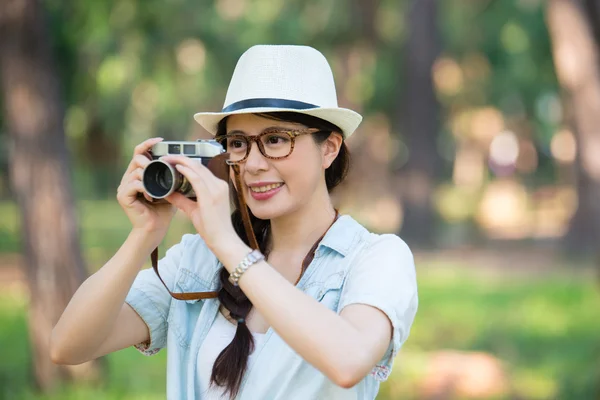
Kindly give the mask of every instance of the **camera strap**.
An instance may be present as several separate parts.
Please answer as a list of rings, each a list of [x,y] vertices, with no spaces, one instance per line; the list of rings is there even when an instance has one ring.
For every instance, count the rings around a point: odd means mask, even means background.
[[[230,165],[226,163],[229,154],[225,153],[212,158],[207,167],[215,176],[229,182],[229,165],[233,168],[235,182],[238,189],[242,187],[239,165],[234,164]],[[151,259],[152,267],[158,277],[172,297],[178,300],[198,300],[214,298],[218,298],[218,291],[202,292],[176,293],[171,291],[160,275],[158,269],[158,247],[151,252]],[[244,226],[250,245],[253,249],[259,249],[258,243],[251,223],[246,201],[242,190],[236,190],[237,195],[239,202],[241,215]],[[335,208],[335,216],[333,221],[327,230],[323,234],[314,244],[303,260],[300,274],[295,284],[297,284],[310,263],[312,262],[319,244],[331,226],[336,222],[339,217],[339,211]],[[268,250],[265,254],[268,258]]]
[[[228,158],[228,153],[224,153],[212,158],[206,167],[217,177],[228,182],[229,182],[229,167],[233,167],[235,181],[237,188],[242,188],[239,166],[235,164],[230,165],[226,162]],[[171,291],[160,275],[158,269],[158,247],[151,252],[151,259],[152,267],[158,277],[172,297],[178,300],[198,300],[218,297],[218,291],[204,292],[176,293]],[[246,234],[249,240],[250,246],[254,249],[259,249],[259,247],[252,227],[244,194],[242,190],[234,190],[236,191],[240,207],[240,211]]]

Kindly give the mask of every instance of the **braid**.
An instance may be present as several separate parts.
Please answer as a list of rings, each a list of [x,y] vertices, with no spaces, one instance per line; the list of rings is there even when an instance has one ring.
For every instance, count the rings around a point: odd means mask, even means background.
[[[219,272],[221,287],[218,294],[219,301],[230,313],[231,317],[238,321],[236,332],[232,341],[218,356],[213,367],[210,383],[223,387],[232,399],[238,394],[248,362],[249,356],[254,351],[254,342],[252,334],[246,325],[245,320],[253,305],[240,288],[232,285],[229,281],[229,274],[223,266]],[[326,140],[332,132],[342,132],[338,127],[324,120],[309,115],[286,112],[257,114],[266,118],[300,123],[310,127],[316,127],[324,131],[312,135],[318,145]],[[344,142],[338,155],[332,164],[325,172],[325,178],[327,189],[330,193],[345,177],[349,166],[349,152]],[[268,241],[271,224],[269,220],[262,220],[253,215],[249,208],[250,221],[260,250],[267,258],[269,252]],[[234,186],[230,183],[231,197],[235,207],[231,217],[233,227],[237,234],[250,247],[241,215],[239,202]],[[217,137],[225,134],[227,117],[220,121],[218,126]]]
[[[218,295],[219,302],[229,311],[232,318],[238,321],[236,332],[232,341],[219,355],[215,361],[211,376],[211,383],[225,388],[232,398],[236,396],[240,388],[243,376],[246,370],[249,356],[254,351],[254,339],[245,321],[253,305],[240,288],[235,286],[229,282],[229,273],[223,266],[219,273],[221,285]],[[266,245],[270,224],[270,220],[261,220],[255,217],[249,209],[250,220],[261,251],[266,253]],[[231,185],[232,196],[235,206],[235,210],[232,214],[232,224],[239,237],[249,246],[249,240],[245,231],[239,207],[240,207],[233,185]]]

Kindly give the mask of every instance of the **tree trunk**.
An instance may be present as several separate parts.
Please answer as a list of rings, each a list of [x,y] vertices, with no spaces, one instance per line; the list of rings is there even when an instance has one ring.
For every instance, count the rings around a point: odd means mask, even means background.
[[[570,112],[570,118],[577,140],[578,155],[576,159],[578,200],[579,204],[566,237],[566,244],[569,249],[576,252],[587,251],[598,251],[598,240],[600,236],[600,100],[599,46],[595,41],[594,32],[600,32],[591,22],[599,23],[596,20],[595,9],[588,9],[591,1],[573,0],[553,0],[548,3],[547,14],[547,22],[552,43],[554,60],[558,78],[563,90],[563,97],[566,107]]]
[[[401,231],[402,237],[413,245],[424,247],[432,245],[434,240],[435,215],[432,201],[436,178],[440,167],[441,159],[436,150],[436,139],[439,128],[439,107],[434,91],[432,77],[432,67],[439,53],[440,48],[437,25],[437,0],[413,0],[410,5],[410,11],[408,16],[409,32],[406,54],[406,80],[401,106],[397,114],[402,118],[400,122],[409,152],[409,159],[400,172],[400,188],[404,209],[404,218]]]
[[[82,283],[86,274],[80,249],[63,126],[64,113],[59,82],[54,69],[50,43],[41,6],[37,0],[6,0],[0,8],[0,75],[6,124],[12,140],[12,150],[10,156],[10,175],[13,191],[20,208],[21,217],[22,245],[30,294],[29,325],[33,367],[38,389],[49,390],[60,379],[79,378],[97,380],[101,369],[97,361],[74,367],[57,366],[50,361],[48,348],[51,331],[78,286]]]
[[[366,42],[376,47],[378,46],[379,41],[376,29],[376,17],[377,11],[380,6],[380,0],[354,0],[353,2],[349,3],[353,21],[359,27],[358,32],[360,32],[359,38],[364,38]]]
[[[109,136],[98,117],[94,115],[90,119],[89,127],[83,145],[79,149],[85,157],[84,158],[85,166],[95,172],[90,176],[94,178],[95,196],[103,198],[108,194],[116,192],[118,183],[122,174],[120,162],[121,152],[119,144],[121,141]]]

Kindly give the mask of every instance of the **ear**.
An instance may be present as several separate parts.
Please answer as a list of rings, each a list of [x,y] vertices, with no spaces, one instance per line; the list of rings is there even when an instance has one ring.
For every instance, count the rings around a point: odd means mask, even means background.
[[[326,140],[321,144],[322,158],[322,165],[323,169],[329,168],[337,156],[343,143],[343,138],[341,134],[337,132],[332,132]]]

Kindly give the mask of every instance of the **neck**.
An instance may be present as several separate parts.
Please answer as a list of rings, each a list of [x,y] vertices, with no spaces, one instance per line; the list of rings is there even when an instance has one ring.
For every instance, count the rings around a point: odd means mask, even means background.
[[[293,212],[271,220],[271,238],[272,242],[271,252],[297,253],[306,253],[314,244],[327,230],[331,225],[335,217],[335,210],[327,192],[325,191],[326,196],[318,196],[320,197]]]

